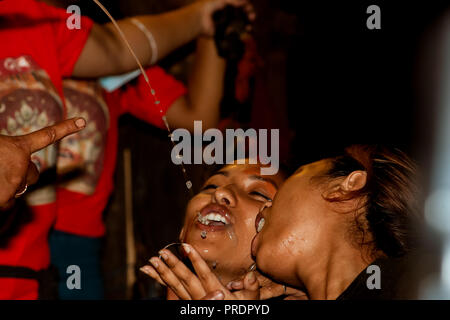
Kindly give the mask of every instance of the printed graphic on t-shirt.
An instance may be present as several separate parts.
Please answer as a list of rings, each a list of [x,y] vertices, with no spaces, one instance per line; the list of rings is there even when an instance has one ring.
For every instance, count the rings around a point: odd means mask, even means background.
[[[63,105],[47,73],[29,56],[20,56],[20,57],[0,59],[0,133],[4,135],[16,136],[26,134],[40,129],[53,124],[63,119]],[[56,155],[57,145],[52,145],[32,155],[32,159],[41,173],[56,167]],[[33,192],[27,193],[27,200],[30,205],[39,205],[54,202],[55,198],[54,186],[48,185]]]
[[[68,190],[90,195],[95,191],[102,169],[106,144],[106,139],[109,123],[109,113],[105,102],[104,102],[100,86],[96,82],[65,80],[63,83],[64,96],[66,104],[68,117],[82,116],[86,120],[87,124],[86,128],[79,132],[65,138],[61,141],[60,146],[57,163],[58,175],[62,181],[61,186]]]

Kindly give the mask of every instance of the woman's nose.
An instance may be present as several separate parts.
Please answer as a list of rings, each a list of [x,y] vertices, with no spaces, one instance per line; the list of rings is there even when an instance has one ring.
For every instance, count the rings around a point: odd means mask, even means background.
[[[226,187],[220,187],[222,188],[217,188],[214,194],[214,197],[218,204],[234,207],[236,204],[236,198],[233,192],[233,191]]]

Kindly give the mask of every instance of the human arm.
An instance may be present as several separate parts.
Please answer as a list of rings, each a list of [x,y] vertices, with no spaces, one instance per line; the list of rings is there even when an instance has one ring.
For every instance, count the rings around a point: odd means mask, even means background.
[[[187,94],[176,100],[169,108],[166,115],[170,125],[174,128],[181,127],[193,131],[194,120],[202,120],[203,130],[216,126],[219,118],[219,109],[221,100],[223,95],[225,67],[225,60],[218,56],[214,41],[210,38],[202,37],[197,40],[197,46],[194,64],[189,76]]]
[[[157,15],[148,15],[135,17],[153,34],[158,50],[158,59],[162,58],[175,49],[187,43],[201,35],[214,35],[214,25],[212,21],[212,16],[214,12],[223,8],[229,4],[236,6],[247,6],[247,0],[201,0],[177,10]],[[72,76],[79,77],[98,77],[126,72],[137,68],[135,61],[111,22],[103,25],[94,24],[83,49],[75,65]],[[127,18],[117,22],[137,56],[144,66],[148,65],[152,58],[152,49],[145,34]]]

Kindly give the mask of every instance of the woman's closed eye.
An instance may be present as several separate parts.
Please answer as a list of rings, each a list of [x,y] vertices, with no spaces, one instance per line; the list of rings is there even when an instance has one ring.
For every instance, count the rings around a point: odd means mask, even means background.
[[[213,184],[209,184],[207,185],[201,189],[201,191],[205,191],[213,189],[217,189],[218,187],[218,186]]]
[[[251,196],[255,196],[256,198],[260,198],[262,202],[263,201],[265,202],[268,201],[272,201],[272,198],[260,192],[256,191],[253,191],[249,193]]]

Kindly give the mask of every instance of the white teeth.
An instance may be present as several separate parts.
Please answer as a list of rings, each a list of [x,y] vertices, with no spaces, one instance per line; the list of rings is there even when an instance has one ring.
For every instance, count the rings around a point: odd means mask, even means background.
[[[201,223],[207,225],[208,225],[212,222],[221,222],[225,224],[228,224],[227,220],[221,215],[220,214],[210,213],[205,216],[201,216],[201,214],[199,214],[197,220]]]
[[[257,229],[258,234],[262,229],[263,228],[265,223],[265,219],[263,218],[261,218],[258,224]]]

